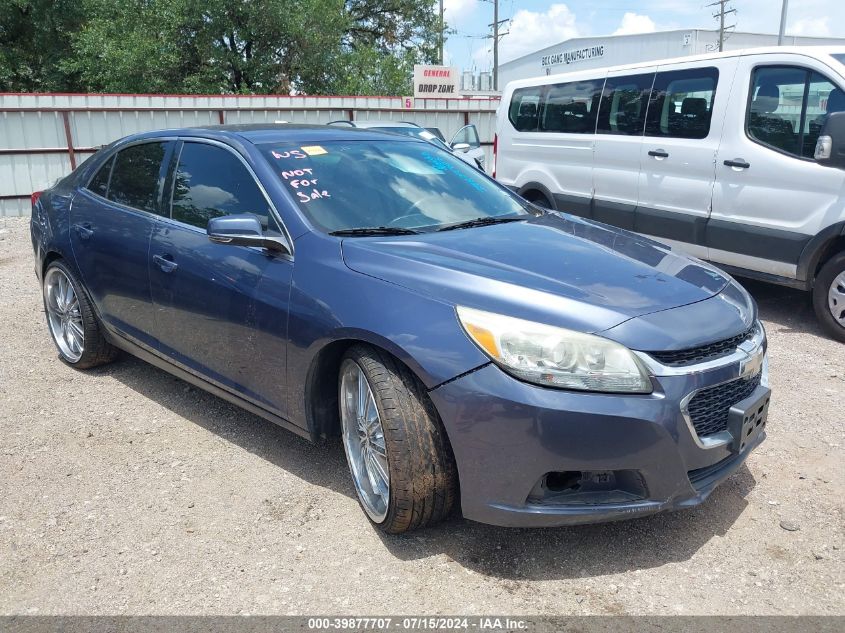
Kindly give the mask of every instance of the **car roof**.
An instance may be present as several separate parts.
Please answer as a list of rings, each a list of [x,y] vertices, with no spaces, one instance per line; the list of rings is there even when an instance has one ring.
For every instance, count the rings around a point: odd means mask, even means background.
[[[133,135],[122,140],[129,141],[168,136],[195,137],[225,141],[236,139],[254,144],[281,142],[292,142],[296,143],[353,140],[400,140],[404,142],[420,142],[410,137],[402,137],[388,133],[344,126],[334,126],[310,124],[267,124],[256,124],[216,125],[185,128],[156,130]]]
[[[368,120],[364,121],[353,121],[351,122],[355,127],[363,129],[378,127],[385,128],[420,128],[420,126],[411,122],[401,121],[379,120]]]

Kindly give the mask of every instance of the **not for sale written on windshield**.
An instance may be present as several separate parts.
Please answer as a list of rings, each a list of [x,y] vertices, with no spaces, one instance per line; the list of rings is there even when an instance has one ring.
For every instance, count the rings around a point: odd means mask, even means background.
[[[328,191],[318,187],[318,180],[312,167],[303,167],[298,169],[284,170],[280,173],[283,179],[294,192],[300,202],[306,203],[318,199],[331,197]],[[308,155],[318,155],[326,152],[322,148],[314,147],[303,148],[304,152],[298,149],[280,152],[273,151],[272,155],[279,160],[288,159],[306,159]]]

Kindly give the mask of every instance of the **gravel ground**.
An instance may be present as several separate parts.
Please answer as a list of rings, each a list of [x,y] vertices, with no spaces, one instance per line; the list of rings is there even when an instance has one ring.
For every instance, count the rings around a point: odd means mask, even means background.
[[[806,294],[750,282],[769,333],[773,395],[767,442],[699,508],[612,524],[540,530],[514,530],[481,525],[458,518],[409,537],[387,537],[371,528],[356,502],[339,444],[320,448],[131,357],[87,373],[62,365],[47,334],[25,219],[0,219],[0,534],[0,614],[490,614],[843,614],[843,397],[845,393],[845,347],[820,335]]]

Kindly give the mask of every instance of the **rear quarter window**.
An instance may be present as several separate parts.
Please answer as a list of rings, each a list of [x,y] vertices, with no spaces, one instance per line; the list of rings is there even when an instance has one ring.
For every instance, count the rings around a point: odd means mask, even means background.
[[[113,163],[114,163],[114,156],[111,156],[106,162],[96,173],[88,184],[87,188],[94,193],[103,197],[107,197],[108,187],[110,177]]]
[[[516,89],[513,93],[509,107],[509,119],[511,123],[517,131],[525,132],[530,131],[537,131],[539,123],[539,115],[543,86]]]

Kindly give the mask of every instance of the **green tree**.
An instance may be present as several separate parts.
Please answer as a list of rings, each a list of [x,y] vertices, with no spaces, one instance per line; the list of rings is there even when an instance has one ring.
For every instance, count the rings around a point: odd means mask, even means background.
[[[60,69],[62,61],[72,54],[71,41],[72,35],[79,30],[83,20],[83,12],[77,0],[0,0],[0,91],[70,91],[76,88],[79,78]]]
[[[252,93],[272,94],[311,93],[403,94],[409,91],[413,64],[434,60],[437,22],[431,0],[159,0],[87,0],[48,2],[41,0],[0,0],[9,5],[0,12],[0,36],[41,29],[45,40],[59,33],[49,71],[44,53],[27,48],[27,37],[14,37],[16,46],[0,60],[0,79],[8,90],[50,89],[61,84],[68,90],[120,92]],[[35,13],[50,18],[36,26]],[[28,64],[17,63],[17,58],[30,60]]]

